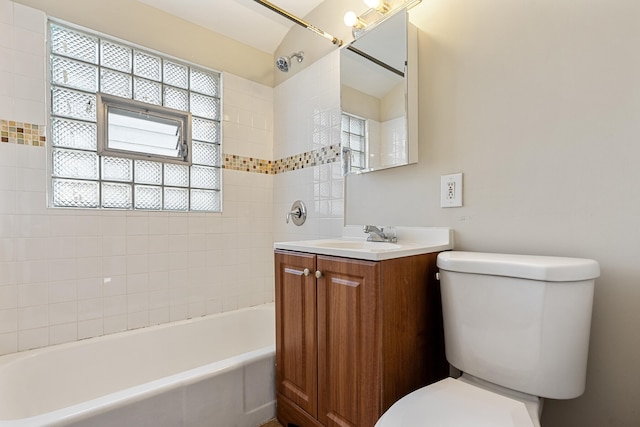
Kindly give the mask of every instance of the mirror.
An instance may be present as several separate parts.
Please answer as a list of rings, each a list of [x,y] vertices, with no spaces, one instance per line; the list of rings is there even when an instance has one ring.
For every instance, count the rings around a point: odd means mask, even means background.
[[[342,116],[341,148],[344,174],[368,172],[417,162],[417,115],[417,30],[409,24],[407,12],[403,10],[366,31],[363,35],[342,49],[340,55],[341,100]]]

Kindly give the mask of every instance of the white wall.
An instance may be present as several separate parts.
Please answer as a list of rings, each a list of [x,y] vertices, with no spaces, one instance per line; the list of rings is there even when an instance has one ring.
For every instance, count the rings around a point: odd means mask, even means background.
[[[600,261],[602,273],[596,285],[586,393],[573,401],[546,401],[542,419],[544,427],[587,426],[634,426],[639,424],[640,378],[640,340],[637,329],[640,324],[640,269],[638,261],[640,236],[640,194],[637,190],[640,179],[640,48],[640,3],[634,0],[572,0],[502,1],[428,0],[411,11],[411,20],[419,27],[420,75],[419,85],[420,149],[418,165],[347,178],[346,222],[454,227],[457,249],[585,257]],[[464,172],[464,208],[445,209],[439,208],[439,175]]]
[[[273,86],[274,68],[272,55],[174,16],[136,0],[15,0],[15,2],[43,11],[49,16],[106,34],[142,46],[151,47],[165,54],[184,59],[205,67],[228,72],[265,85]]]
[[[272,255],[273,233],[273,176],[223,169],[223,214],[63,209],[51,209],[46,207],[47,172],[45,147],[0,142],[0,354],[74,340],[273,301],[273,272]],[[42,12],[7,0],[0,0],[0,119],[39,125],[47,125],[45,69],[48,58],[45,48],[46,15]],[[272,113],[273,89],[230,74],[224,73],[224,95],[223,152],[271,159],[273,119]]]

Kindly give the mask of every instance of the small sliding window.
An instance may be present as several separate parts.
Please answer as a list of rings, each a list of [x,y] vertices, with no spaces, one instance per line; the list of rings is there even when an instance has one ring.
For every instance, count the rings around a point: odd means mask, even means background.
[[[98,94],[98,154],[147,160],[159,160],[187,165],[191,165],[191,114],[187,112],[102,94]]]

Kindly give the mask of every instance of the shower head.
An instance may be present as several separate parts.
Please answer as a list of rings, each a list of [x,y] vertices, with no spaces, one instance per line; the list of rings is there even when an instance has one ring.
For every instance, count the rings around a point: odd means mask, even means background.
[[[292,53],[290,56],[282,56],[277,58],[276,62],[276,66],[280,71],[284,72],[288,72],[291,66],[291,59],[296,58],[298,63],[302,63],[304,56],[304,52],[302,51]]]

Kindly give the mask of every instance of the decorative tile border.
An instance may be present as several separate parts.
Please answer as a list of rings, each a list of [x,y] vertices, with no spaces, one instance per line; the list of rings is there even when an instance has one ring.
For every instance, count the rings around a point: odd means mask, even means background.
[[[340,147],[337,143],[336,145],[327,146],[316,150],[299,154],[274,161],[253,158],[241,156],[225,154],[223,168],[233,170],[258,173],[267,174],[277,174],[334,162],[339,160],[340,156]]]
[[[340,145],[336,144],[274,161],[228,154],[224,154],[223,168],[231,170],[265,174],[277,174],[334,162],[340,159]],[[9,143],[44,147],[46,143],[46,126],[6,120],[0,120],[0,137],[2,143]]]
[[[340,156],[340,144],[323,147],[317,150],[312,151],[289,157],[277,160],[274,165],[274,174],[281,173],[334,162],[339,160]]]
[[[43,125],[39,125],[14,121],[0,120],[0,141],[3,143],[11,143],[21,145],[27,145],[44,147],[46,143],[46,127]]]
[[[248,172],[267,174],[272,174],[273,170],[274,162],[270,160],[257,159],[252,157],[247,157],[228,154],[223,154],[223,168],[225,169]]]

